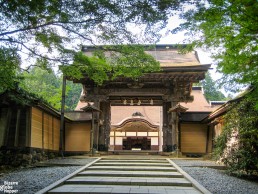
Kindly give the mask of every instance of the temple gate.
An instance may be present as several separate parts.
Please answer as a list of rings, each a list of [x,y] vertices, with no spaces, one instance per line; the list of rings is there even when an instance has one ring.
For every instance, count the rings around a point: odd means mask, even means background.
[[[161,72],[147,73],[135,80],[124,77],[119,77],[114,80],[106,81],[102,86],[98,86],[91,80],[87,76],[80,80],[74,81],[75,82],[83,84],[83,93],[80,99],[83,102],[94,102],[94,106],[98,107],[103,112],[99,113],[95,113],[95,120],[94,147],[100,151],[106,151],[114,144],[110,142],[111,123],[111,106],[140,106],[159,106],[163,107],[162,129],[163,135],[163,151],[168,152],[175,151],[178,147],[178,130],[177,126],[178,118],[177,113],[169,110],[174,107],[180,102],[190,102],[194,99],[191,95],[192,84],[197,83],[204,78],[206,72],[210,66],[209,64],[201,65],[198,59],[197,53],[193,52],[185,54],[179,54],[175,45],[156,45],[155,49],[145,51],[159,61],[161,66]],[[97,48],[93,46],[82,47],[86,55],[90,55]],[[145,148],[149,146],[148,140],[139,140],[141,145],[144,144]],[[129,146],[125,149],[128,149],[132,143],[125,143]],[[125,140],[128,141],[132,141],[132,138]]]

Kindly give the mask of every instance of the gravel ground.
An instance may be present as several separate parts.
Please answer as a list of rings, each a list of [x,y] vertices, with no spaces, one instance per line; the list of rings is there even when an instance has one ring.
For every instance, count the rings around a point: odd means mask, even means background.
[[[48,167],[32,168],[26,168],[17,170],[13,172],[7,173],[0,176],[0,188],[2,184],[3,186],[4,181],[14,182],[18,182],[18,186],[14,185],[13,189],[20,191],[17,193],[31,194],[36,192],[42,189],[56,181],[62,178],[94,160],[94,158],[80,159],[75,159],[67,158],[65,159],[54,159],[47,162],[47,163],[58,164],[70,164],[70,166],[63,167],[57,166]],[[172,160],[186,172],[214,194],[236,194],[240,193],[249,194],[258,194],[258,183],[245,180],[234,177],[229,176],[222,170],[212,169],[207,166],[220,166],[213,161],[193,160]]]
[[[45,162],[43,163],[45,164],[49,164],[47,163],[54,164],[58,164],[56,165],[60,164],[75,165],[79,165],[83,166],[89,163],[90,162],[95,160],[97,158],[89,158],[83,159],[73,158],[69,158],[61,159],[63,158],[58,158],[56,159],[52,159]]]
[[[13,190],[18,190],[18,193],[27,194],[32,194],[44,188],[62,178],[70,174],[85,165],[96,159],[71,159],[67,158],[69,159],[57,159],[49,160],[48,163],[52,163],[59,164],[57,163],[73,164],[78,165],[76,166],[59,167],[57,166],[47,167],[31,168],[27,168],[16,170],[13,172],[7,173],[0,176],[0,188],[4,183],[4,181],[13,182],[18,182],[18,186],[16,185],[13,186]],[[0,193],[2,192],[0,189]]]
[[[245,180],[230,176],[225,173],[225,172],[226,171],[209,168],[206,166],[214,166],[219,165],[214,162],[210,161],[194,160],[173,160],[175,163],[196,180],[211,192],[215,194],[250,194],[257,194],[258,192],[258,183]]]
[[[180,159],[172,159],[177,165],[182,166],[223,166],[219,164],[214,161],[206,160],[194,160],[188,159],[184,160]]]

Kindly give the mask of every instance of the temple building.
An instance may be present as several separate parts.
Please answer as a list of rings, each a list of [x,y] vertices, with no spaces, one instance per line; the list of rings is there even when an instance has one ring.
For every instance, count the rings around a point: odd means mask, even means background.
[[[213,110],[210,105],[205,99],[201,88],[193,88],[193,84],[205,78],[204,77],[211,64],[200,64],[197,52],[193,52],[185,54],[179,54],[176,45],[158,45],[152,49],[146,49],[147,53],[153,56],[156,60],[160,62],[161,68],[161,72],[146,73],[136,81],[130,78],[119,77],[111,81],[107,81],[101,86],[96,86],[87,76],[80,80],[75,81],[83,84],[83,90],[77,110],[87,105],[87,102],[93,102],[102,112],[95,114],[97,122],[94,129],[94,148],[100,151],[104,151],[147,150],[161,152],[166,152],[179,151],[180,147],[186,152],[200,153],[204,154],[211,150],[211,139],[208,130],[207,125],[201,124],[201,120]],[[86,55],[91,56],[96,48],[91,46],[86,46],[82,48]],[[186,110],[177,109],[173,109],[180,103]],[[196,141],[192,142],[192,137],[196,138]],[[192,132],[194,136],[190,136]],[[182,126],[182,131],[179,130]]]
[[[7,153],[8,150],[14,150],[14,155],[21,151],[31,154],[32,158],[42,152],[57,152],[61,150],[66,154],[81,154],[98,151],[106,153],[135,152],[193,154],[205,155],[211,152],[214,133],[206,118],[212,112],[220,106],[219,102],[208,103],[205,98],[201,87],[194,87],[193,84],[205,79],[205,75],[211,64],[200,64],[197,51],[179,55],[176,45],[156,45],[153,49],[147,48],[146,52],[153,56],[161,64],[161,71],[157,72],[147,73],[135,80],[125,77],[121,77],[105,82],[100,87],[85,75],[82,79],[72,81],[82,84],[83,90],[75,111],[65,112],[64,127],[64,133],[60,133],[60,112],[35,98],[22,92],[17,91],[0,94],[0,146],[3,153]],[[81,50],[87,55],[91,55],[97,47],[91,46],[86,46]],[[21,104],[17,99],[23,99]]]

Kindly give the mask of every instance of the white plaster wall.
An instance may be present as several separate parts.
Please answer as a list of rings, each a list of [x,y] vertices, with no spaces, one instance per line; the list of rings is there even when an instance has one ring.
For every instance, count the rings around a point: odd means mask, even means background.
[[[115,137],[115,145],[123,145],[123,138],[121,137]]]
[[[110,137],[110,145],[114,145],[114,137]]]
[[[125,132],[115,132],[115,135],[118,136],[125,136]]]
[[[151,137],[151,145],[159,145],[158,142],[159,144],[158,138],[159,137]]]
[[[136,136],[136,132],[126,132],[126,136]]]
[[[148,135],[151,136],[158,136],[159,134],[159,132],[149,132]]]
[[[147,132],[137,132],[137,136],[147,136]]]

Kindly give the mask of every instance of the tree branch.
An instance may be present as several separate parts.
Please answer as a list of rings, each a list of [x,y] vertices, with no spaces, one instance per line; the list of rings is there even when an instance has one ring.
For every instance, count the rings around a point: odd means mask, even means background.
[[[63,22],[61,21],[54,21],[46,23],[41,25],[35,26],[29,26],[25,28],[21,28],[16,30],[0,33],[0,36],[2,36],[14,34],[18,32],[22,32],[31,30],[35,30],[43,27],[54,25],[69,24],[81,24],[91,22],[91,21],[95,21],[95,23],[98,23],[103,21],[104,20],[89,19],[88,20],[76,21]]]
[[[57,62],[68,64],[68,61],[67,60],[63,60],[55,58],[48,57],[37,53],[37,52],[27,46],[22,42],[16,40],[10,39],[0,39],[0,41],[5,41],[15,43],[20,45],[30,52],[31,53],[36,56],[44,59],[52,61]]]
[[[66,27],[60,24],[53,24],[54,26],[58,26],[62,28],[75,34],[84,39],[89,41],[94,45],[95,45],[92,39],[90,38],[88,38],[84,36],[76,31],[71,29],[68,27]]]

